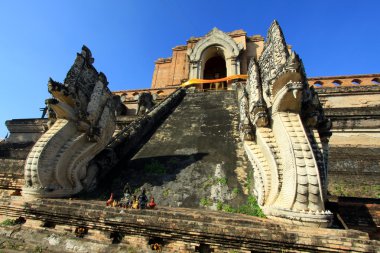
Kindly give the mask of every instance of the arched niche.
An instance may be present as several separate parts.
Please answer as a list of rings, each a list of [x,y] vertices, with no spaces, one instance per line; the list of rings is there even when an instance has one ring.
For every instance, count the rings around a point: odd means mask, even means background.
[[[224,54],[224,50],[221,47],[217,46],[212,46],[206,49],[205,49],[202,55],[201,59],[201,78],[205,79],[209,79],[222,78],[227,76],[227,69],[226,58]]]
[[[240,74],[240,61],[239,56],[242,46],[237,44],[232,38],[223,32],[216,28],[215,28],[210,32],[202,39],[196,43],[194,47],[187,52],[190,60],[190,66],[189,79],[196,78],[204,78],[204,70],[206,62],[210,59],[214,57],[223,57],[225,61],[226,65],[226,76]]]

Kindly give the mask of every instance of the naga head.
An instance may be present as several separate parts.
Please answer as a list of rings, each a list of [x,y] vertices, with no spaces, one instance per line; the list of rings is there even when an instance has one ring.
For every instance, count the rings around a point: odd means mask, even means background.
[[[63,83],[56,82],[50,78],[48,82],[48,90],[53,97],[46,100],[48,108],[54,111],[55,117],[54,122],[49,129],[37,142],[28,156],[25,168],[25,177],[26,185],[23,190],[24,194],[40,197],[58,197],[69,196],[78,192],[89,186],[96,176],[97,169],[89,165],[90,160],[105,147],[111,138],[115,128],[115,108],[111,91],[107,88],[108,82],[106,76],[95,69],[93,65],[94,60],[91,51],[85,45],[78,54]]]
[[[94,57],[93,59],[92,54],[90,50],[87,46],[83,45],[82,47],[81,54],[80,54],[85,60],[88,64],[93,64],[94,62]]]
[[[248,110],[249,119],[255,132],[255,142],[245,144],[245,149],[254,168],[254,186],[258,201],[266,216],[288,222],[313,226],[328,226],[333,218],[331,212],[325,210],[324,203],[326,190],[327,164],[327,148],[320,148],[327,143],[330,134],[331,123],[324,115],[323,109],[315,90],[309,87],[302,61],[298,55],[287,46],[280,27],[275,20],[269,29],[263,52],[257,62],[253,59],[249,64],[247,84],[245,88],[247,92]]]

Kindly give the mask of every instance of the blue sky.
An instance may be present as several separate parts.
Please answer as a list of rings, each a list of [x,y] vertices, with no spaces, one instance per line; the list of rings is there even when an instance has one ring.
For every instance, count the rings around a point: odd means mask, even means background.
[[[32,118],[40,116],[39,108],[44,106],[44,100],[49,97],[47,90],[47,83],[49,76],[61,83],[83,44],[87,45],[91,50],[95,59],[95,67],[106,74],[111,90],[142,88],[150,87],[155,59],[162,57],[171,57],[171,48],[185,43],[192,36],[203,36],[215,26],[226,32],[238,29],[245,29],[249,35],[260,34],[264,36],[272,21],[277,18],[282,28],[287,41],[303,59],[308,76],[340,75],[349,74],[380,73],[379,48],[380,24],[377,13],[380,8],[380,1],[374,0],[353,1],[349,0],[341,1],[271,1],[237,0],[231,1],[199,0],[185,1],[173,0],[131,1],[68,1],[38,1],[0,0],[0,138],[6,135],[5,120],[17,118]]]

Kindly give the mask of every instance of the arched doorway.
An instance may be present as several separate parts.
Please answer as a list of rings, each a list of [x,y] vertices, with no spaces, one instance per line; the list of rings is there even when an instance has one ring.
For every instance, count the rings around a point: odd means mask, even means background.
[[[204,74],[203,78],[206,79],[216,79],[226,77],[227,70],[226,67],[226,63],[225,59],[221,56],[217,55],[208,59],[205,64],[204,70]],[[226,89],[226,83],[224,82],[217,82],[219,83],[215,83],[205,84],[203,88],[204,89],[213,89],[217,90],[220,89]]]
[[[216,28],[212,29],[205,37],[198,41],[192,49],[188,50],[189,62],[189,79],[205,79],[205,73],[206,63],[213,58],[217,56],[223,59],[225,68],[226,68],[224,76],[236,75],[240,74],[240,61],[239,56],[240,52],[243,48],[241,44],[238,45],[229,35],[223,32]]]

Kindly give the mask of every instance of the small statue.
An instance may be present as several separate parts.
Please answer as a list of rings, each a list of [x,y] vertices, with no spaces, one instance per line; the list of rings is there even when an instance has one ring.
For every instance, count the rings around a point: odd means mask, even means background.
[[[126,183],[126,184],[123,189],[124,198],[125,197],[126,197],[128,194],[130,198],[131,194],[131,188],[129,184],[130,183]]]
[[[128,114],[127,113],[127,108],[123,103],[121,100],[121,97],[117,95],[113,95],[113,101],[115,108],[115,112],[116,116],[120,116]]]
[[[80,226],[81,227],[76,227],[75,231],[74,232],[76,236],[76,237],[83,238],[85,234],[89,233],[88,232],[88,228]]]
[[[139,202],[136,197],[136,195],[133,195],[132,206],[131,205],[132,209],[138,209],[139,207]]]
[[[152,195],[150,198],[150,201],[147,205],[148,208],[150,209],[154,209],[156,205],[155,200],[154,202],[154,198]]]
[[[111,205],[113,207],[119,207],[119,204],[117,200],[115,199],[114,199]]]
[[[151,249],[155,251],[161,252],[162,250],[162,246],[158,243],[153,243],[155,244],[151,244]]]
[[[114,195],[115,194],[111,193],[110,198],[107,200],[106,205],[107,206],[112,206],[112,205],[114,201]]]
[[[149,92],[142,92],[138,97],[138,102],[137,100],[138,106],[136,114],[137,115],[145,114],[148,112],[149,112],[154,105],[153,101],[153,97],[151,93]]]
[[[132,200],[131,198],[132,196],[131,189],[128,183],[124,186],[123,193],[123,197],[121,201],[122,203],[122,207],[126,208],[130,208],[132,204]]]
[[[139,209],[145,209],[148,201],[148,199],[145,193],[145,189],[143,189],[142,192],[141,196],[140,194],[138,198],[139,205]]]

